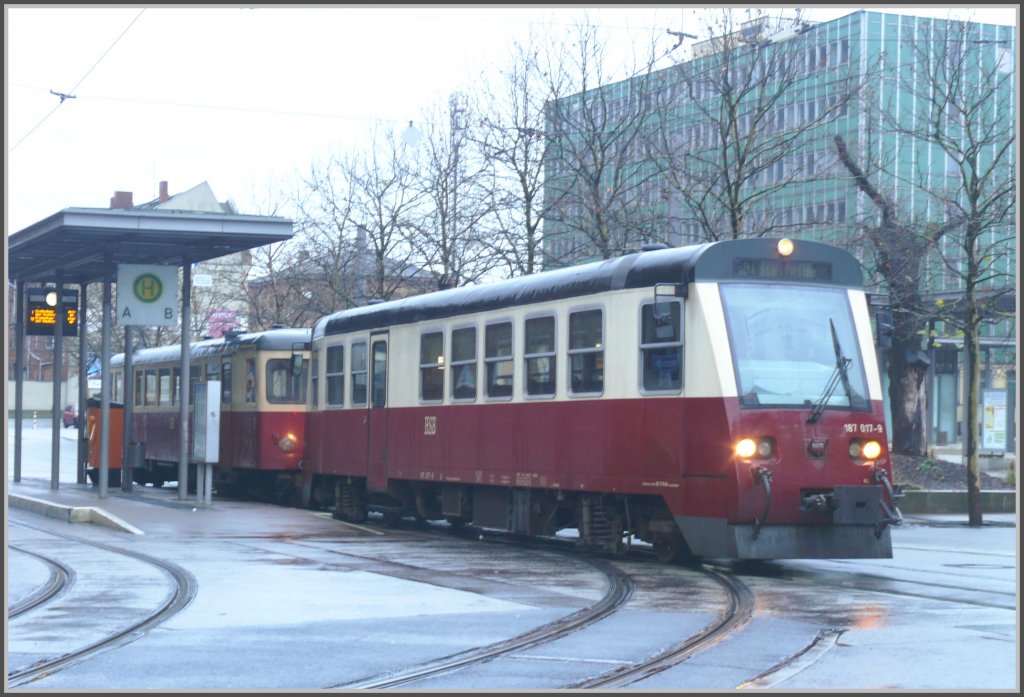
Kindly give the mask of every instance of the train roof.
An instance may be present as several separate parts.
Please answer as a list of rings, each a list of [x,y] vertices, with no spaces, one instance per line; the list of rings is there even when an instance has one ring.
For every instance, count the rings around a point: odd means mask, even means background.
[[[749,238],[633,253],[612,259],[569,267],[477,286],[465,286],[341,311],[319,319],[313,327],[313,340],[323,336],[426,321],[630,288],[653,287],[664,283],[684,287],[696,281],[725,280],[770,281],[800,281],[802,272],[816,272],[827,265],[827,276],[819,272],[812,280],[804,276],[802,281],[856,288],[864,287],[861,265],[851,253],[837,247],[812,241],[794,240],[794,252],[784,260],[776,252],[779,239]],[[766,269],[759,275],[761,267],[745,265],[742,275],[737,269],[737,262],[768,260],[779,265],[781,272]],[[799,269],[800,273],[787,273],[784,268]]]
[[[311,330],[307,328],[282,328],[197,341],[190,344],[190,356],[194,359],[223,355],[230,355],[244,348],[252,348],[258,350],[290,350],[294,348],[310,350]],[[174,345],[139,349],[132,354],[132,364],[170,362],[181,359],[181,345]],[[119,353],[111,358],[111,366],[123,366],[124,354]]]

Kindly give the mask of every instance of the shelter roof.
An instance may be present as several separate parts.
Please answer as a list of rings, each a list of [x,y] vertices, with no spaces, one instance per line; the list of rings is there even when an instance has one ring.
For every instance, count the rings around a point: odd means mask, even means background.
[[[194,263],[289,239],[293,236],[293,221],[277,217],[161,210],[68,208],[8,236],[8,274],[10,279],[28,282],[55,282],[57,270],[61,270],[63,283],[88,283],[103,280],[108,270],[114,274],[119,263],[181,265],[185,255]]]

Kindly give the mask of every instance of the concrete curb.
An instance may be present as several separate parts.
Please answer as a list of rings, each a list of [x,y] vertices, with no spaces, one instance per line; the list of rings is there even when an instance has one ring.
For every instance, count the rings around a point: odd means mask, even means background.
[[[911,514],[951,514],[966,513],[968,509],[966,490],[906,490],[899,506],[901,512]],[[1016,513],[1016,490],[988,490],[980,492],[981,513]]]
[[[137,535],[143,535],[144,532],[115,516],[99,508],[82,506],[70,506],[18,494],[10,493],[8,497],[8,503],[11,508],[16,508],[71,523],[90,523]]]

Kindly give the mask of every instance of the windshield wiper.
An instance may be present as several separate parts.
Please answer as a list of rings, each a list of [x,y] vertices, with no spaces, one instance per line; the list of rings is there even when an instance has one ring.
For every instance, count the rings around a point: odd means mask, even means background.
[[[833,321],[830,317],[830,327],[836,361],[836,365],[822,395],[812,408],[806,423],[816,423],[823,412],[826,404],[841,380],[852,408],[853,398],[849,384],[848,369],[852,359],[844,357]]]

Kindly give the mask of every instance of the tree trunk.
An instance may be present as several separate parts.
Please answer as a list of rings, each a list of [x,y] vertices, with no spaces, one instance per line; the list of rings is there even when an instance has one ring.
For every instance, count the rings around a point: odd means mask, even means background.
[[[979,453],[979,431],[980,373],[978,324],[973,321],[976,313],[973,307],[969,307],[969,314],[964,337],[965,365],[964,369],[967,382],[966,409],[966,421],[964,441],[964,454],[967,465],[967,486],[968,524],[973,527],[983,525],[980,494]]]
[[[888,368],[890,408],[892,420],[892,452],[899,454],[917,456],[927,455],[927,435],[925,425],[925,416],[927,412],[927,400],[926,387],[927,365],[918,360],[906,360],[917,355],[920,341],[916,335],[911,339],[898,340],[894,337]]]

